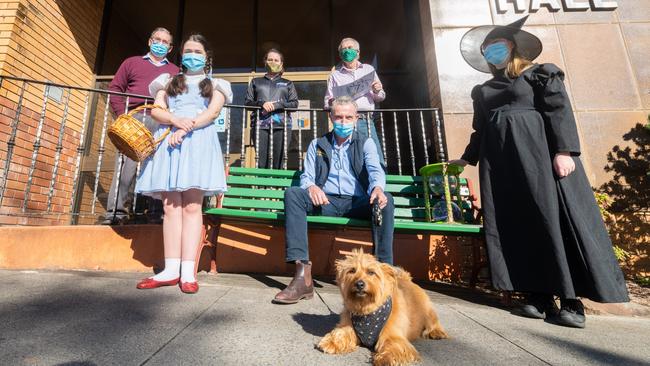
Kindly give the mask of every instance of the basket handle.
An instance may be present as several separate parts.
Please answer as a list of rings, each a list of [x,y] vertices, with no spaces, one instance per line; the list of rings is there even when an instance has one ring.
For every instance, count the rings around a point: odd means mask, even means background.
[[[128,115],[131,116],[145,109],[155,109],[157,108],[162,109],[166,111],[167,109],[159,105],[155,104],[143,104],[128,112]],[[154,141],[154,146],[156,146],[170,133],[171,129],[171,127],[169,127],[158,139]]]
[[[145,109],[155,109],[157,108],[165,110],[167,109],[159,105],[153,104],[143,104],[128,112],[128,115],[131,116]]]
[[[160,142],[164,140],[164,139],[171,131],[171,127],[169,127],[158,139],[154,141],[154,146],[157,146]]]

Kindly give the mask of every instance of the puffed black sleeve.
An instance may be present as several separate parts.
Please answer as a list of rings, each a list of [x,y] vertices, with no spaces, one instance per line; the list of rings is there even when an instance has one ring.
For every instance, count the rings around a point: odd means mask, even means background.
[[[535,107],[542,115],[545,123],[546,133],[550,151],[553,155],[559,152],[568,152],[575,156],[580,155],[580,146],[576,123],[573,113],[571,103],[565,88],[564,81],[564,72],[553,64],[540,64],[536,69],[531,72],[535,93]]]
[[[473,110],[474,110],[472,126],[474,130],[470,137],[470,140],[461,158],[472,165],[478,164],[481,141],[482,129],[485,122],[485,117],[482,106],[480,102],[480,85],[476,85],[472,90],[471,95],[473,102]]]

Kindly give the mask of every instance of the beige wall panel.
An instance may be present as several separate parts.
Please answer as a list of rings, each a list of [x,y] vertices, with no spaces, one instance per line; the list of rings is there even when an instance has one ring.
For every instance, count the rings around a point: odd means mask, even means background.
[[[618,6],[617,11],[618,17],[621,22],[633,21],[641,21],[650,22],[650,1],[646,0],[617,0]]]
[[[557,24],[574,24],[578,23],[582,24],[597,23],[612,23],[617,21],[617,11],[598,11],[586,10],[584,11],[559,11],[554,13],[555,20]],[[626,1],[623,0],[618,2],[619,4]]]
[[[489,0],[431,0],[430,5],[432,24],[435,27],[464,27],[488,24],[492,23],[490,12]]]
[[[473,86],[482,83],[490,78],[489,74],[482,73],[475,70],[466,63],[460,54],[459,45],[461,37],[469,28],[457,28],[453,29],[435,29],[434,32],[436,50],[439,50],[436,56],[443,107],[444,112],[449,113],[472,113],[472,104],[470,96]]]
[[[623,136],[628,132],[638,123],[644,123],[650,110],[646,111],[630,112],[587,112],[577,113],[577,117],[580,125],[582,134],[581,139],[582,150],[585,154],[583,162],[589,165],[588,173],[590,182],[597,187],[608,181],[611,177],[610,173],[605,172],[604,168],[607,164],[607,153],[611,152],[613,147],[617,145],[623,148],[630,146],[635,150],[630,141],[624,141]]]
[[[646,23],[639,23],[621,24],[627,47],[637,84],[642,103],[644,108],[650,108],[650,22]],[[650,8],[650,1],[648,1],[648,8]]]
[[[562,47],[567,65],[566,71],[571,78],[572,91],[575,103],[574,108],[578,110],[624,110],[640,108],[641,105],[634,78],[627,56],[619,26],[615,24],[593,24],[589,25],[566,25],[558,26]]]

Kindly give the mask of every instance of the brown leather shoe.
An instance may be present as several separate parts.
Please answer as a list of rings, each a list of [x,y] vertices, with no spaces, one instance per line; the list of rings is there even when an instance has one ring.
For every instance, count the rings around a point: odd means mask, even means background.
[[[293,304],[303,299],[312,299],[314,293],[311,272],[312,263],[306,264],[296,261],[296,272],[293,279],[287,287],[276,295],[273,301],[274,303],[285,304]]]

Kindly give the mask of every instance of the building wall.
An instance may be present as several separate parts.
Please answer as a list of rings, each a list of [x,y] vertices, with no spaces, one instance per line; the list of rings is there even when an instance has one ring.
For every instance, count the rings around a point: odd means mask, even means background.
[[[579,130],[583,153],[582,158],[590,182],[597,187],[611,179],[611,174],[603,170],[607,163],[607,154],[616,146],[629,146],[622,136],[639,123],[643,123],[650,112],[650,3],[646,0],[617,0],[618,9],[603,11],[586,10],[582,11],[550,11],[546,6],[531,14],[525,29],[539,37],[543,42],[544,50],[536,62],[553,62],[565,71],[567,76],[565,81],[572,103]],[[444,114],[447,144],[450,158],[459,158],[468,142],[471,131],[472,108],[470,94],[472,87],[489,79],[489,75],[475,71],[463,59],[459,50],[459,42],[464,33],[474,26],[490,24],[508,24],[530,12],[514,12],[515,0],[501,1],[508,6],[504,9],[497,8],[498,0],[421,0],[428,5],[429,14],[422,15],[423,20],[430,16],[429,26],[435,48],[435,63],[428,63],[430,84],[437,84]],[[469,177],[477,178],[476,168],[470,167],[467,173]],[[529,6],[530,0],[520,1]],[[437,73],[438,80],[432,78]],[[434,98],[432,104],[439,102]]]
[[[48,98],[43,110],[45,86],[31,83],[25,84],[20,114],[17,113],[23,82],[3,79],[0,89],[0,170],[3,174],[7,155],[6,144],[12,135],[12,127],[16,125],[15,145],[9,166],[7,186],[0,211],[0,224],[41,224],[70,221],[64,214],[69,213],[77,151],[87,92],[62,90],[59,100]],[[95,57],[98,44],[104,0],[34,0],[0,1],[0,76],[12,76],[76,86],[89,87],[93,85]],[[30,212],[42,211],[46,209],[52,179],[54,184],[50,208],[52,215],[48,220],[28,218]],[[36,156],[26,215],[22,215],[21,205],[24,198],[33,156]],[[62,139],[57,176],[53,179],[53,169],[57,154],[57,147],[60,135]],[[36,137],[40,129],[40,146],[36,147]],[[69,109],[65,115],[66,103]],[[50,89],[53,96],[56,90]]]

